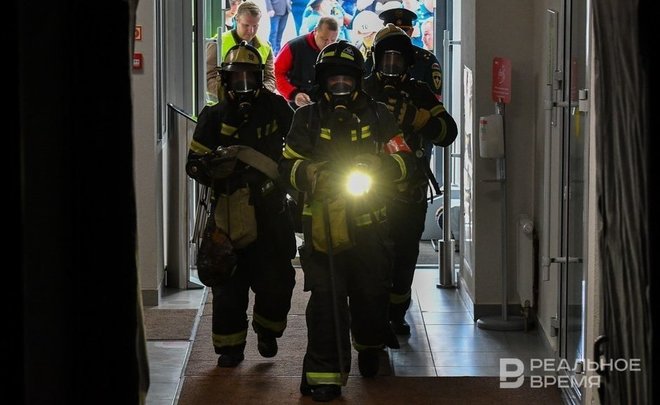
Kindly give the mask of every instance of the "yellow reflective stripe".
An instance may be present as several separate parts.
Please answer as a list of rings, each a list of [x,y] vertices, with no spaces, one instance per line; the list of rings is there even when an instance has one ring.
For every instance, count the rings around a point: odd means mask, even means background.
[[[222,123],[220,132],[222,135],[231,136],[237,131],[237,128],[224,123]]]
[[[295,161],[290,173],[290,183],[296,190],[301,191],[297,184],[296,179],[296,175],[298,168],[303,161],[303,160],[299,159]]]
[[[370,137],[371,135],[370,128],[367,124],[367,126],[361,128],[361,139],[365,139]]]
[[[320,137],[324,139],[331,140],[331,133],[329,129],[327,128],[321,128],[320,135]]]
[[[430,112],[431,116],[435,116],[446,111],[443,105],[438,105],[430,109]]]
[[[445,120],[444,119],[440,119],[441,127],[440,133],[438,137],[433,140],[434,143],[440,143],[446,137],[447,131],[447,125]]]
[[[253,313],[253,322],[255,322],[267,329],[278,333],[283,331],[287,325],[287,320],[281,321],[272,321],[256,313]]]
[[[355,217],[355,222],[357,226],[363,226],[368,225],[372,223],[372,219],[371,214],[373,214],[376,220],[380,222],[385,219],[386,213],[386,208],[382,207],[381,209],[374,211],[370,213],[363,214]]]
[[[363,214],[355,217],[355,222],[357,226],[364,226],[368,225],[372,223],[370,214],[368,212],[367,214]]]
[[[340,57],[353,61],[355,60],[354,56],[352,55],[347,54],[349,53],[342,52],[340,55]]]
[[[278,130],[277,120],[273,120],[271,128],[271,131],[267,133],[270,134],[271,134]]]
[[[212,151],[212,150],[199,142],[193,139],[191,142],[190,146],[190,150],[191,150],[195,153],[200,154],[204,154]]]
[[[394,182],[399,182],[403,180],[407,177],[407,169],[404,161],[401,157],[396,154],[392,154],[388,156],[390,156],[395,159],[395,160],[398,164],[401,171],[401,177],[398,179],[394,180]]]
[[[390,297],[389,300],[391,304],[401,304],[406,302],[410,299],[411,295],[411,290],[407,290],[409,291],[405,294],[400,294],[390,293]]]
[[[258,127],[257,130],[257,139],[261,139],[262,131],[261,132],[261,127]]]
[[[221,335],[213,333],[212,338],[214,347],[236,346],[237,345],[243,344],[246,340],[247,333],[247,329],[238,332],[230,335]]]
[[[342,378],[340,373],[336,373],[326,372],[328,373],[320,372],[306,372],[306,378],[309,385],[330,385],[328,384],[337,385],[342,385]]]
[[[283,152],[283,157],[287,159],[307,159],[306,157],[300,154],[295,151],[287,144]]]
[[[376,345],[363,345],[353,341],[352,344],[355,349],[359,352],[359,351],[363,351],[369,349],[380,349],[384,348],[384,344]]]
[[[312,209],[310,205],[309,204],[305,204],[303,207],[302,215],[311,216],[312,214]]]
[[[353,141],[357,141],[358,137],[357,139],[357,131],[353,129],[351,131],[351,140]]]

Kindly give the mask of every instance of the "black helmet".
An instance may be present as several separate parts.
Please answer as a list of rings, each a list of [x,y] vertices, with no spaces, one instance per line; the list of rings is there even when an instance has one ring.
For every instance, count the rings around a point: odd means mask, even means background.
[[[375,71],[387,75],[402,75],[414,62],[414,50],[410,38],[403,30],[391,23],[389,23],[377,33],[374,39],[373,50]]]
[[[228,50],[220,67],[222,80],[223,84],[228,91],[244,92],[256,90],[262,86],[263,80],[264,65],[258,52],[253,46],[249,45],[245,40]]]
[[[350,100],[354,100],[361,86],[361,82],[364,72],[364,57],[358,48],[344,40],[327,45],[321,50],[317,58],[315,69],[316,80],[322,93],[324,93],[327,100],[334,98],[333,105],[337,102],[344,105]],[[350,88],[344,87],[348,82],[352,82]],[[332,88],[333,83],[337,85],[337,90]]]

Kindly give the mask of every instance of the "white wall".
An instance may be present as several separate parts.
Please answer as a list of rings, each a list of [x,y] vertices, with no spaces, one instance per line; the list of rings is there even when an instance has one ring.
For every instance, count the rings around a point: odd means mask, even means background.
[[[163,277],[162,218],[162,191],[160,186],[162,175],[159,148],[155,125],[156,120],[155,59],[156,40],[155,35],[155,4],[153,0],[141,0],[138,6],[136,24],[142,26],[142,41],[135,41],[135,52],[141,52],[144,57],[144,67],[142,71],[135,71],[132,78],[134,137],[134,158],[137,218],[137,260],[144,305],[157,305]]]
[[[507,160],[507,235],[506,240],[509,302],[519,304],[515,300],[515,264],[517,223],[519,214],[524,213],[535,219],[533,209],[534,183],[534,102],[535,98],[533,49],[535,45],[533,3],[523,0],[510,1],[498,0],[484,1],[469,0],[462,2],[463,14],[461,37],[462,64],[472,70],[474,78],[474,113],[472,127],[475,151],[479,151],[478,136],[478,121],[480,116],[494,113],[495,105],[491,98],[492,61],[494,57],[504,57],[510,59],[512,64],[512,91],[511,102],[507,104],[505,113]],[[496,160],[479,158],[477,153],[474,159],[474,195],[475,201],[474,224],[476,257],[475,262],[474,280],[465,279],[468,288],[473,284],[472,296],[475,306],[484,308],[501,305],[501,258],[502,222],[501,207],[502,195],[499,183],[488,181],[497,178]]]

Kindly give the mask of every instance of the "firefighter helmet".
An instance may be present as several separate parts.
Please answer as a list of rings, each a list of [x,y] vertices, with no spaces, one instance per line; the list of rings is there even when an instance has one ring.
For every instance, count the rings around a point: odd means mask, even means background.
[[[317,58],[315,66],[316,81],[325,99],[335,108],[339,106],[347,107],[356,98],[361,87],[361,82],[364,71],[364,57],[358,48],[346,41],[342,40],[328,45],[322,49]]]
[[[257,50],[245,41],[242,41],[228,50],[220,67],[221,71],[221,76],[223,84],[228,91],[243,92],[253,91],[261,87],[263,82],[263,77],[264,65]]]
[[[358,48],[346,41],[342,40],[328,45],[322,49],[317,58],[315,66],[316,77],[319,84],[323,89],[325,79],[330,75],[343,74],[347,74],[355,77],[359,82],[364,72],[364,59],[362,54]]]
[[[414,61],[414,51],[410,39],[406,33],[400,28],[391,23],[389,23],[376,34],[373,45],[374,65],[376,71],[383,73],[402,74]]]

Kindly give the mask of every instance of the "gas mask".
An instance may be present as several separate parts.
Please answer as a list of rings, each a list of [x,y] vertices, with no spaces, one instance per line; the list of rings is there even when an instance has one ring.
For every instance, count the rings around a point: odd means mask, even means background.
[[[385,87],[390,86],[396,87],[406,78],[407,64],[405,58],[400,52],[393,50],[387,50],[380,56],[378,76]]]
[[[339,74],[329,76],[326,80],[325,87],[326,93],[330,102],[331,106],[334,110],[343,109],[347,109],[354,95],[354,91],[356,90],[356,80],[352,75]]]
[[[238,107],[238,112],[244,115],[248,114],[252,111],[253,104],[259,92],[259,85],[254,73],[249,71],[235,71],[229,73],[228,82],[229,87],[228,91],[230,98]]]

